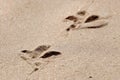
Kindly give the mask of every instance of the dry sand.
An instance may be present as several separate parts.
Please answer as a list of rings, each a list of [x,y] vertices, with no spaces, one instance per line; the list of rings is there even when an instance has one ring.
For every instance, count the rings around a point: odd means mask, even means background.
[[[106,26],[102,28],[96,29],[84,29],[73,31],[66,37],[62,37],[61,32],[70,24],[63,23],[63,19],[68,16],[74,14],[78,11],[84,6],[90,3],[90,0],[0,0],[0,56],[0,80],[26,80],[26,78],[33,68],[23,60],[21,59],[19,55],[21,50],[25,49],[29,49],[30,50],[35,48],[40,45],[45,44],[51,44],[52,48],[51,49],[59,51],[63,54],[59,56],[50,60],[50,62],[41,69],[30,76],[29,77],[30,80],[120,80],[120,23],[119,25],[120,20],[120,16],[116,14],[117,15],[115,15],[109,19],[109,24]],[[115,13],[113,12],[120,13],[120,0],[96,0],[91,6],[88,10],[91,13],[102,15],[110,15]]]

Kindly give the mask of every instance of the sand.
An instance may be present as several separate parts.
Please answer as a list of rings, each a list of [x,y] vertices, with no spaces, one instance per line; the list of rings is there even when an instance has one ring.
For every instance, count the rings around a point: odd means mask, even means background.
[[[120,23],[119,25],[120,18],[120,14],[119,16],[120,11],[119,6],[120,8],[120,0],[97,0],[91,5],[87,11],[94,14],[98,14],[102,16],[110,15],[114,15],[112,17],[108,19],[108,25],[102,28],[96,29],[84,29],[71,31],[68,36],[64,36],[64,31],[68,26],[71,23],[67,23],[63,22],[64,18],[70,15],[73,15],[83,7],[90,4],[90,0],[0,0],[0,55],[0,80],[27,80],[25,79],[32,80],[120,80]],[[31,50],[35,48],[40,45],[44,45],[42,44],[50,44],[51,46],[50,50],[48,51],[53,50],[58,51],[62,53],[62,55],[45,60],[46,61],[50,61],[46,64],[41,65],[43,66],[40,66],[40,70],[37,71],[31,75],[27,75],[34,69],[30,65],[20,58],[21,50],[22,50],[26,49]],[[43,62],[44,63],[44,59]]]

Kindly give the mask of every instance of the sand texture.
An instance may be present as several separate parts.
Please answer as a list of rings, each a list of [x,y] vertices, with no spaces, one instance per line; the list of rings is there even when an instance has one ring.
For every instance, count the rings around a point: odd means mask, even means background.
[[[0,0],[0,80],[120,80],[120,8],[120,0],[94,0],[94,2],[91,0]],[[72,22],[72,20],[65,20],[66,17],[71,16],[80,17],[76,13],[82,10],[85,10],[88,17],[92,15],[99,15],[100,19],[90,22],[85,20],[87,17],[82,17],[77,21]],[[71,24],[76,25],[71,27],[70,26]],[[20,52],[23,50],[29,50],[27,51]],[[83,23],[86,21],[87,23]],[[52,52],[52,56],[50,56],[51,54]],[[68,31],[65,30],[68,29]],[[44,49],[43,47],[44,44]]]

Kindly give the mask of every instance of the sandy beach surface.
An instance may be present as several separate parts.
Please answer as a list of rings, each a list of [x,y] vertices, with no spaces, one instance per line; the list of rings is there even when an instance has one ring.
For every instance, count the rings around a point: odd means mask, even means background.
[[[92,0],[0,0],[0,80],[120,80],[120,23],[119,25],[120,19],[120,0],[96,0],[91,4],[87,10],[90,14],[96,14],[102,16],[112,16],[107,19],[108,25],[101,28],[91,29],[81,29],[70,31],[69,34],[66,34],[65,29],[68,28],[71,22],[66,23],[64,20],[67,16],[73,15],[83,8],[90,4]],[[40,62],[39,70],[35,72],[30,75],[31,71],[34,69],[33,65],[28,63],[20,57],[21,51],[25,49],[30,50],[34,49],[41,45],[48,45],[52,46],[46,51],[60,51],[61,55],[51,57],[47,59],[36,59],[36,61]],[[31,64],[34,61],[30,60]]]

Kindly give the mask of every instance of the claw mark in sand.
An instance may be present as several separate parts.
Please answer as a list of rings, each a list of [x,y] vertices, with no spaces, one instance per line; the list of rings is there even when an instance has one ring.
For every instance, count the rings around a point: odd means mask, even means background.
[[[33,70],[28,74],[28,76],[26,80],[28,80],[30,76],[31,75],[35,72],[39,70],[41,70],[50,62],[45,60],[44,62],[44,59],[49,58],[53,56],[56,56],[61,55],[61,52],[55,51],[46,51],[52,46],[50,45],[41,45],[36,48],[37,49],[31,50],[24,50],[20,51],[23,53],[20,55],[20,58],[27,62],[30,66],[31,65],[32,68],[33,66]],[[41,55],[42,54],[44,55]]]
[[[95,0],[91,0],[93,1],[91,3],[87,5],[82,8],[80,8],[82,9],[75,14],[76,15],[71,15],[65,18],[64,21],[68,22],[66,21],[71,21],[74,23],[70,24],[70,25],[67,29],[66,27],[66,31],[65,29],[66,33],[67,33],[71,31],[72,30],[87,29],[92,29],[101,28],[107,25],[108,23],[108,18],[112,17],[112,15],[104,16],[106,17],[94,14],[88,12],[87,9],[89,9],[91,5],[94,5],[92,4],[96,1]]]

